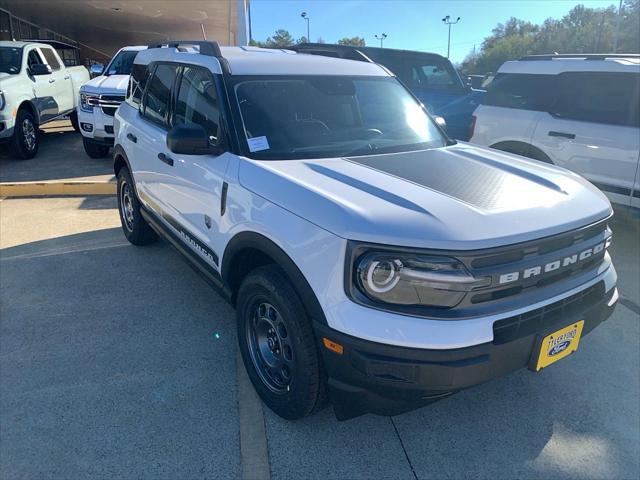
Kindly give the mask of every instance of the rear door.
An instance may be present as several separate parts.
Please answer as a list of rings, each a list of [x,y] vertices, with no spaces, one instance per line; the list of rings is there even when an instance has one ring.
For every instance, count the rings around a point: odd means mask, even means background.
[[[147,83],[140,110],[140,118],[129,132],[133,138],[126,137],[135,145],[134,149],[136,157],[136,182],[142,185],[138,192],[143,202],[168,221],[178,215],[173,207],[175,196],[175,175],[172,158],[166,144],[166,136],[169,126],[169,119],[173,87],[178,69],[178,65],[167,63],[159,63],[154,66]]]
[[[536,127],[532,143],[543,150],[555,164],[583,175],[607,194],[614,201],[629,205],[638,165],[640,145],[640,129],[638,107],[640,74],[613,72],[567,72],[558,75],[557,100],[551,109],[543,114]]]
[[[52,47],[41,47],[40,51],[46,62],[52,68],[52,73],[49,77],[48,82],[52,85],[53,98],[57,104],[58,114],[62,114],[70,112],[74,107],[74,91],[72,81],[69,73],[65,69]]]

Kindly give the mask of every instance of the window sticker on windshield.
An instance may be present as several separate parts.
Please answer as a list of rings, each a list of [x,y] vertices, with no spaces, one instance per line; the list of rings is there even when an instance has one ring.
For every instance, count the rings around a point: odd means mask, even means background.
[[[247,140],[249,148],[251,152],[255,152],[269,149],[270,147],[266,136],[259,136],[261,137],[248,138]]]

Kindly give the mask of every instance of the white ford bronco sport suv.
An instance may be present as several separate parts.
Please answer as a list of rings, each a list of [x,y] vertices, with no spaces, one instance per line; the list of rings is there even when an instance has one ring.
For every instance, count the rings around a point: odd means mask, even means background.
[[[607,55],[556,54],[552,55],[534,55],[503,63],[491,83],[481,105],[474,112],[474,131],[470,142],[517,154],[566,168],[582,175],[597,186],[614,202],[629,206],[640,207],[640,55],[617,54]]]
[[[128,46],[119,50],[103,71],[99,65],[92,66],[92,73],[98,68],[99,75],[92,79],[80,88],[80,100],[78,108],[78,116],[85,152],[91,158],[101,158],[106,157],[114,141],[113,118],[116,110],[124,100],[134,59],[139,51],[148,48],[145,46]]]
[[[609,255],[611,205],[603,194],[580,176],[557,167],[448,139],[416,99],[384,67],[371,63],[248,47],[220,47],[214,42],[168,42],[140,52],[135,60],[126,100],[116,112],[114,166],[118,181],[118,205],[125,236],[135,245],[149,244],[161,235],[174,245],[236,308],[239,346],[250,380],[265,403],[280,416],[295,420],[318,410],[329,398],[339,420],[365,413],[398,414],[525,366],[537,371],[574,352],[581,337],[611,315],[617,300],[616,274]]]

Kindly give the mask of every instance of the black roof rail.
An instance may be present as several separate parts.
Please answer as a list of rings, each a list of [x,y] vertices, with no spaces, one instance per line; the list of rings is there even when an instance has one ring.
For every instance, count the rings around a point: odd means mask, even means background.
[[[208,41],[196,40],[198,41],[180,40],[176,41],[173,40],[169,41],[159,42],[148,46],[149,49],[166,47],[171,48],[178,48],[182,46],[199,46],[199,53],[202,55],[210,56],[218,58],[223,58],[222,52],[218,43],[214,41]]]
[[[528,55],[519,59],[519,61],[527,61],[548,60],[568,58],[591,60],[604,60],[608,58],[640,58],[640,54],[539,54],[535,55]]]
[[[371,63],[375,63],[372,59],[361,51],[359,47],[353,46],[339,45],[316,43],[302,43],[294,46],[288,47],[288,49],[301,53],[311,54],[360,61]]]

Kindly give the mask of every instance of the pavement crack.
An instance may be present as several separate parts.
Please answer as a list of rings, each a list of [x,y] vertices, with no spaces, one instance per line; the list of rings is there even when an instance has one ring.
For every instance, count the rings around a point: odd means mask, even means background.
[[[419,480],[408,454],[402,439],[400,435],[396,425],[393,419],[393,417],[389,417],[390,420],[400,444],[412,473],[415,480]]]

